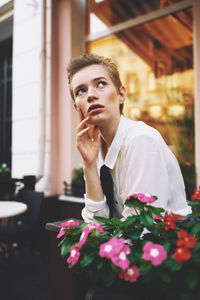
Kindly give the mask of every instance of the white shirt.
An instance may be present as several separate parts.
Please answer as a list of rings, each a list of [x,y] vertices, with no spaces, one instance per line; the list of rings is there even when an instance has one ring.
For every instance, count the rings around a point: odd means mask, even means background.
[[[98,171],[104,163],[110,169],[114,183],[115,203],[117,212],[119,217],[125,217],[134,214],[134,210],[123,205],[127,197],[136,192],[149,193],[158,197],[158,200],[152,204],[156,207],[161,207],[168,211],[172,211],[177,214],[184,215],[191,213],[191,209],[187,204],[184,184],[179,165],[174,155],[168,147],[158,131],[141,121],[133,121],[122,116],[121,117],[115,136],[109,149],[104,161],[100,151],[97,162]],[[104,201],[96,202],[90,199],[85,196],[85,207],[82,211],[82,216],[85,222],[94,222],[94,216],[98,216],[109,217],[109,209],[104,196]]]

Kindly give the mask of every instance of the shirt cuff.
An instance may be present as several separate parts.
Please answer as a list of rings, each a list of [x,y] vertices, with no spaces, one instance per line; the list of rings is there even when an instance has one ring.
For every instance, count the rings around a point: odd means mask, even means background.
[[[190,206],[186,206],[184,209],[176,210],[178,211],[173,211],[174,214],[176,214],[180,215],[185,216],[192,213],[192,210]]]
[[[96,212],[106,208],[107,206],[106,198],[104,194],[104,200],[102,201],[94,201],[86,197],[86,194],[84,194],[85,201],[85,205],[87,209],[88,210],[92,212]]]

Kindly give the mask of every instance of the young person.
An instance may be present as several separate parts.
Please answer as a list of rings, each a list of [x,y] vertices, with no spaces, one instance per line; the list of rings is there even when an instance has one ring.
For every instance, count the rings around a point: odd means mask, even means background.
[[[108,167],[114,183],[114,209],[113,216],[121,218],[134,214],[134,210],[123,205],[127,197],[136,192],[149,193],[158,197],[154,205],[163,208],[167,211],[172,211],[177,214],[185,215],[191,212],[191,208],[187,205],[183,178],[177,160],[164,141],[158,131],[141,121],[135,121],[125,118],[122,114],[123,106],[126,94],[125,89],[121,82],[116,65],[110,59],[91,54],[86,54],[71,60],[68,66],[68,76],[71,95],[74,101],[74,105],[79,115],[79,124],[77,128],[77,147],[82,157],[86,188],[85,201],[85,207],[82,212],[82,216],[85,222],[95,222],[94,216],[100,216],[109,217],[109,208],[102,187],[100,179],[100,169],[104,164]],[[92,135],[90,134],[91,126],[93,126]]]

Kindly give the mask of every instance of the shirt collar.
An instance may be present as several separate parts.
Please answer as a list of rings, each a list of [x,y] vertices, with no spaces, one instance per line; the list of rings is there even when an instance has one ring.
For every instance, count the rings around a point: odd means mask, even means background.
[[[110,146],[105,158],[105,162],[102,156],[101,151],[99,153],[99,164],[100,168],[104,163],[109,169],[113,169],[115,165],[120,149],[124,139],[124,131],[126,120],[126,118],[125,117],[121,115],[119,124],[113,140],[111,146]]]

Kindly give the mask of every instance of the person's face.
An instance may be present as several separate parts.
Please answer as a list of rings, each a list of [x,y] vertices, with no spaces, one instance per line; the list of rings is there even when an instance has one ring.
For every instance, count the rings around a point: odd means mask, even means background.
[[[72,79],[71,86],[75,101],[75,109],[79,108],[82,113],[84,118],[89,116],[89,124],[99,125],[106,120],[112,119],[112,118],[120,115],[119,108],[119,104],[123,103],[125,99],[125,90],[122,86],[118,92],[117,89],[111,79],[108,73],[104,67],[100,65],[95,64],[86,67],[82,69],[75,74]]]

